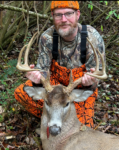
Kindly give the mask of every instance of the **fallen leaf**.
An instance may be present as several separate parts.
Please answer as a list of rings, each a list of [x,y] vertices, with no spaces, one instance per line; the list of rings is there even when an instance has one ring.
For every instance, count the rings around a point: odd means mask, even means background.
[[[81,124],[80,129],[80,131],[86,131],[87,127],[83,124]]]

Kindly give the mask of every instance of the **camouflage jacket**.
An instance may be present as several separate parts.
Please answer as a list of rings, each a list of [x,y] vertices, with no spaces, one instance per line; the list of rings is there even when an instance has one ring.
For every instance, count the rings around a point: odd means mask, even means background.
[[[76,68],[80,67],[82,64],[80,60],[81,51],[80,47],[81,43],[81,36],[80,31],[81,33],[82,28],[81,24],[78,23],[78,31],[77,35],[73,41],[69,42],[64,41],[59,35],[58,38],[58,51],[59,55],[57,61],[60,66],[63,66],[69,69]],[[52,26],[49,28],[44,32],[42,34],[39,41],[39,56],[38,58],[36,67],[42,69],[42,70],[46,70],[50,68],[52,57],[52,50],[53,44],[52,46],[53,40],[53,36],[54,26]],[[87,25],[88,37],[89,39],[92,43],[94,47],[95,48],[99,49],[99,50],[103,55],[105,61],[105,47],[104,42],[101,36],[96,29],[89,25]],[[86,63],[85,63],[87,71],[91,70],[89,69],[95,67],[95,59],[93,51],[91,46],[87,40],[86,47]],[[99,67],[101,70],[102,66],[102,65],[100,60],[99,58],[100,63]]]

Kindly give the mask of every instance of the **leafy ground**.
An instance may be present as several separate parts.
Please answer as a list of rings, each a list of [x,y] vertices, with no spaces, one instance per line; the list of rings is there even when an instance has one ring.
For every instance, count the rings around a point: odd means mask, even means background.
[[[1,55],[0,56],[0,123],[0,150],[35,150],[42,149],[41,146],[40,135],[36,134],[35,129],[40,127],[40,119],[37,118],[30,114],[15,100],[14,95],[14,89],[19,85],[27,80],[24,74],[16,69],[17,60],[19,52],[23,46],[22,40],[19,40],[14,43],[14,48],[10,51],[8,55],[6,55],[4,50],[0,50]],[[119,42],[118,40],[116,46],[112,39],[115,38],[114,40],[119,38],[119,34],[116,34],[116,37],[109,38],[110,34],[116,33],[119,29],[116,25],[110,27],[110,24],[112,24],[112,20],[105,21],[105,16],[100,18],[94,26],[99,32],[103,37],[106,44],[106,51],[107,69],[106,67],[108,77],[105,81],[100,81],[99,86],[99,94],[95,104],[95,114],[94,118],[95,130],[99,130],[103,132],[119,135],[119,60]],[[31,51],[29,56],[30,63],[36,63],[38,52],[37,43],[32,46]],[[36,29],[36,26],[33,30],[29,30],[27,38],[25,42],[29,41]],[[89,17],[85,17],[84,19],[88,18],[86,24],[90,24],[87,22],[95,19],[90,17]],[[101,21],[104,28],[103,32],[100,26]],[[97,11],[92,12],[92,16],[95,16],[95,12],[97,15]],[[113,32],[109,32],[111,27]],[[49,23],[48,25],[44,30],[49,27]],[[42,28],[42,25],[39,26]],[[94,3],[97,4],[97,2]]]

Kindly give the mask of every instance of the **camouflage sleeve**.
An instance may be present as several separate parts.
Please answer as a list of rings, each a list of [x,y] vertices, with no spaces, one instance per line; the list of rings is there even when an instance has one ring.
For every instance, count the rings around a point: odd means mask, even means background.
[[[45,34],[42,34],[39,41],[39,55],[37,60],[37,64],[36,67],[41,69],[42,70],[48,71],[46,70],[50,69],[51,62],[52,58],[52,38],[51,37],[47,37],[47,34],[43,35]]]
[[[88,25],[87,28],[88,33],[88,37],[95,49],[98,49],[102,54],[105,62],[106,64],[105,51],[105,47],[104,42],[101,36],[98,31],[94,28],[92,26]],[[86,62],[86,67],[87,71],[90,71],[90,68],[95,68],[96,64],[96,63],[93,51],[91,46],[89,42],[87,41],[86,47],[87,47]],[[99,55],[98,54],[99,62],[99,69],[102,69],[102,63]]]

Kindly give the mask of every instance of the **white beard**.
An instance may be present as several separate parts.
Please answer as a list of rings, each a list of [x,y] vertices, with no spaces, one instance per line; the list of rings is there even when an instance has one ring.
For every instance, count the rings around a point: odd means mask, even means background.
[[[63,37],[67,37],[71,35],[76,31],[77,27],[71,27],[70,29],[64,32],[64,30],[62,29],[58,29],[58,31],[57,31],[60,36]]]

